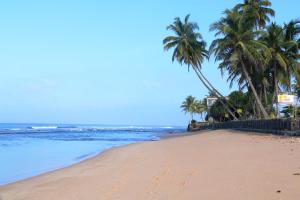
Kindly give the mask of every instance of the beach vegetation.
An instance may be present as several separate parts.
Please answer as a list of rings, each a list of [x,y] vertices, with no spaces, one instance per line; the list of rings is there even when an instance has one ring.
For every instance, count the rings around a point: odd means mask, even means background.
[[[183,101],[181,107],[183,112],[184,111],[185,113],[189,113],[190,117],[190,121],[193,121],[194,119],[194,114],[196,110],[195,108],[196,106],[195,107],[196,102],[196,98],[190,95],[191,96],[185,97],[187,98]]]
[[[204,114],[206,113],[207,109],[206,103],[204,101],[198,100],[194,97],[190,95],[191,96],[186,97],[186,98],[182,103],[181,107],[183,112],[188,113],[189,113],[190,117],[190,122],[196,122],[194,118],[194,115],[197,114],[200,116],[202,121],[204,120]]]
[[[224,100],[223,95],[218,91],[213,86],[203,74],[201,70],[203,61],[208,58],[209,54],[208,50],[206,48],[206,43],[203,39],[201,34],[198,31],[199,28],[196,22],[191,22],[189,19],[190,15],[188,15],[182,20],[178,17],[175,18],[173,23],[167,27],[167,31],[168,30],[172,31],[174,35],[168,36],[163,40],[164,48],[167,51],[173,49],[172,59],[173,63],[176,59],[181,65],[184,64],[188,67],[188,71],[191,67],[199,79],[212,95],[219,98],[223,98],[220,101],[229,114],[234,118],[235,118],[234,114],[231,111],[228,105]]]
[[[177,17],[172,24],[167,27],[167,29],[173,31],[174,35],[166,37],[163,41],[165,51],[173,49],[172,61],[177,60],[179,63],[187,65],[188,69],[192,68],[202,83],[207,89],[210,96],[218,98],[217,100],[211,107],[200,113],[206,113],[205,119],[211,117],[217,121],[225,121],[241,119],[266,119],[291,116],[291,106],[280,108],[277,98],[280,93],[295,94],[299,101],[300,93],[300,65],[299,60],[300,56],[299,52],[300,46],[300,20],[293,19],[283,24],[276,23],[273,19],[275,12],[272,8],[272,3],[268,0],[244,0],[231,8],[225,10],[221,18],[210,26],[210,31],[215,32],[215,37],[207,50],[206,43],[199,32],[199,28],[196,22],[190,22],[188,14],[183,21]],[[201,71],[203,60],[213,56],[222,75],[226,74],[229,87],[238,86],[239,91],[235,91],[229,94],[225,97],[211,84]],[[204,109],[200,106],[198,110]],[[292,109],[299,111],[296,107]],[[205,100],[201,100],[202,104]]]

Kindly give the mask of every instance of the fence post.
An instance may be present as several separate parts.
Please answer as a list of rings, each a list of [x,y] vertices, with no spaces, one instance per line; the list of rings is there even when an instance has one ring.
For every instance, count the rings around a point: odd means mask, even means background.
[[[296,118],[290,118],[290,128],[289,126],[291,132],[292,131],[296,131],[297,130],[299,126],[298,125],[298,119]]]

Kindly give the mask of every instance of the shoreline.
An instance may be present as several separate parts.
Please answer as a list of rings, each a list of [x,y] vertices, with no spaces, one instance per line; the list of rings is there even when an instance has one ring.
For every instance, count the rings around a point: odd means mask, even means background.
[[[30,176],[28,176],[24,178],[14,180],[5,182],[0,184],[0,188],[5,186],[23,181],[24,181],[40,176],[49,173],[66,168],[71,167],[85,161],[100,155],[101,154],[111,149],[117,148],[133,144],[147,142],[152,142],[158,140],[160,140],[171,137],[175,137],[179,136],[183,134],[189,134],[185,131],[181,131],[183,132],[174,132],[158,133],[155,140],[149,140],[141,141],[137,141],[125,144],[113,145],[113,146],[90,153],[87,157],[85,153],[84,156],[86,158],[80,159],[79,160],[76,156],[76,161],[75,159],[72,161],[71,162],[59,165],[52,168],[49,168],[41,172],[36,173]]]
[[[111,150],[126,147],[132,145],[149,142],[154,142],[177,137],[182,137],[195,134],[200,134],[198,133],[202,131],[198,131],[194,133],[186,132],[182,132],[173,134],[173,133],[162,135],[159,140],[147,141],[133,142],[135,143],[126,144],[118,146],[114,146],[99,152],[87,157],[87,158],[81,160],[72,164],[68,164],[64,166],[61,166],[55,169],[38,174],[27,178],[11,182],[10,182],[6,184],[0,185],[0,190],[2,186],[3,187],[4,187],[21,182],[28,181],[37,177],[45,175],[50,174],[57,171],[72,167],[81,163],[89,160],[102,155],[104,153]],[[0,200],[2,200],[1,197]]]
[[[157,141],[149,141],[130,144],[123,146],[110,148],[78,163],[33,177],[5,185],[0,187],[0,196],[2,200],[17,199],[124,199],[149,199],[164,197],[167,193],[170,198],[181,188],[189,191],[182,191],[179,196],[171,199],[194,199],[206,197],[213,198],[212,188],[205,188],[200,195],[197,191],[197,186],[204,186],[201,176],[222,182],[227,179],[219,179],[223,176],[235,178],[228,182],[236,187],[239,177],[235,177],[235,171],[228,169],[224,171],[225,175],[218,174],[223,165],[229,165],[247,174],[247,167],[241,161],[251,164],[240,152],[249,153],[256,164],[252,175],[256,175],[258,179],[262,179],[263,174],[257,175],[263,171],[268,174],[268,178],[279,175],[283,168],[289,168],[285,164],[295,165],[294,172],[290,172],[288,179],[291,189],[290,194],[285,194],[282,188],[274,188],[269,197],[269,185],[280,184],[270,182],[264,187],[265,191],[254,191],[258,196],[249,196],[249,199],[257,199],[281,197],[288,195],[289,199],[296,199],[295,195],[300,196],[300,191],[295,191],[293,188],[300,188],[300,176],[291,174],[300,172],[300,138],[285,138],[269,135],[246,134],[237,131],[219,130],[217,131],[204,131],[167,136]],[[276,169],[273,165],[272,173],[267,172],[265,168],[262,168],[261,156],[267,164],[278,165]],[[237,156],[237,160],[233,159],[231,163],[227,154],[221,156],[223,151],[227,152],[229,147],[232,154]],[[246,187],[238,191],[238,196],[249,190],[256,188],[255,183],[252,182],[251,187]],[[236,198],[229,188],[229,193],[223,195]],[[177,187],[167,184],[167,182],[178,182]],[[135,180],[141,184],[121,183]],[[135,189],[145,192],[138,192],[137,198],[133,196]],[[107,197],[100,196],[107,191],[111,191]],[[186,187],[187,182],[195,182],[190,187]],[[257,155],[260,148],[263,155],[267,154],[268,156]],[[225,142],[233,143],[237,146],[230,146]],[[286,162],[285,154],[288,154],[289,162]],[[210,172],[201,175],[201,170]],[[216,149],[220,157],[216,159]],[[212,175],[210,168],[216,170]],[[205,166],[201,166],[201,161],[205,162]],[[193,175],[200,177],[194,180]],[[157,188],[158,183],[163,190]],[[280,196],[276,193],[281,189]],[[102,189],[96,189],[95,185]],[[252,148],[257,146],[257,150]],[[274,155],[275,151],[279,155]],[[281,180],[285,178],[280,176]],[[150,191],[145,193],[146,189]],[[171,173],[173,176],[168,177]],[[283,181],[281,184],[286,185]],[[214,183],[217,188],[218,184]],[[122,198],[118,195],[122,194]]]
[[[105,150],[99,152],[85,159],[81,160],[78,162],[65,166],[60,167],[56,169],[51,170],[37,175],[20,180],[2,185],[0,185],[0,191],[2,187],[7,187],[7,186],[16,184],[29,181],[32,179],[38,178],[38,177],[46,175],[49,175],[58,171],[64,170],[68,168],[72,168],[73,167],[81,164],[90,160],[92,160],[97,157],[100,156],[105,153],[111,150],[126,147],[132,145],[148,142],[156,142],[154,141],[141,141],[143,142],[139,142],[127,144],[119,146],[111,147]],[[2,200],[1,197],[0,200]],[[166,137],[165,139],[167,139]],[[1,196],[1,192],[0,194]]]

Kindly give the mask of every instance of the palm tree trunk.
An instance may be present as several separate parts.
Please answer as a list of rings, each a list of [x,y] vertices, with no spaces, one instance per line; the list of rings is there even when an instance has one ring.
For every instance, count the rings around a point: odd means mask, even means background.
[[[291,81],[292,81],[290,73],[288,71],[288,88],[287,88],[289,93],[293,92],[292,91],[292,85]]]
[[[260,110],[259,106],[257,106],[255,107],[257,115],[257,119],[261,119],[262,118],[261,114],[261,110]]]
[[[252,100],[252,108],[253,112],[253,116],[256,120],[257,114],[256,109],[254,108],[256,108],[255,104],[255,100],[254,103]]]
[[[227,101],[226,102],[226,98],[213,86],[203,74],[199,68],[198,71],[199,73],[206,82],[212,89],[216,93],[221,97],[225,99],[226,103],[237,113],[237,109]]]
[[[259,98],[262,102],[262,95],[263,91],[262,93],[262,87],[259,91]]]
[[[190,112],[190,116],[191,120],[190,120],[192,123],[193,119],[193,114],[194,113]]]
[[[269,111],[270,110],[272,109],[269,109],[269,107],[268,100],[266,87],[263,83],[263,90],[264,96],[265,104]]]
[[[279,108],[278,99],[277,98],[279,93],[278,86],[278,82],[276,77],[276,75],[274,79],[275,85],[275,97],[276,111],[276,117],[278,117],[279,113]]]
[[[276,107],[276,117],[280,116],[279,115],[279,106],[277,97],[278,97],[279,92],[278,83],[277,75],[276,64],[274,67],[274,75],[273,73],[274,79],[274,88],[275,86],[274,91],[275,91],[274,94],[275,98],[274,99]]]
[[[245,65],[243,61],[241,61],[242,66],[242,70],[250,87],[252,91],[256,101],[262,113],[264,118],[266,119],[270,118],[269,117],[260,99],[259,98],[255,88],[249,75],[246,69]]]
[[[228,107],[223,101],[222,99],[218,97],[215,93],[207,84],[204,80],[203,78],[199,73],[197,69],[198,68],[193,67],[193,68],[201,82],[202,82],[204,86],[218,98],[219,98],[221,103],[224,107],[234,119],[234,120],[238,120],[236,117]]]

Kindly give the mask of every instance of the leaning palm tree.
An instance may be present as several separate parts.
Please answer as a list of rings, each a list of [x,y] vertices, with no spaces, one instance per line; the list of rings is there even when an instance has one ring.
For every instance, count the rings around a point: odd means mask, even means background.
[[[275,11],[269,7],[273,4],[268,0],[244,0],[244,2],[236,5],[234,9],[238,10],[238,12],[242,15],[242,19],[241,21],[242,23],[246,23],[257,28],[261,28],[265,27],[266,23],[270,21],[270,15],[271,17],[275,16]]]
[[[201,71],[201,65],[204,59],[208,57],[208,52],[205,48],[206,44],[202,37],[200,33],[196,32],[199,28],[197,24],[189,21],[189,15],[187,15],[183,22],[177,17],[172,24],[167,27],[168,30],[172,30],[175,34],[175,36],[170,36],[166,37],[163,41],[165,51],[170,49],[174,47],[174,51],[172,57],[172,61],[177,60],[181,64],[186,64],[189,70],[190,66],[195,72],[198,77],[205,87],[217,97],[219,97],[216,92],[215,88],[212,88],[210,83],[207,83],[207,79],[203,75]],[[231,115],[236,119],[236,118],[224,101],[221,101]]]
[[[186,97],[185,101],[183,102],[181,106],[183,112],[184,111],[185,113],[189,113],[190,114],[190,118],[191,122],[193,120],[193,116],[196,111],[196,107],[197,101],[195,98],[196,97],[194,97],[190,95],[191,96]]]
[[[210,29],[212,31],[217,31],[216,36],[220,36],[212,42],[210,49],[210,53],[216,56],[215,60],[220,61],[219,68],[225,70],[232,71],[236,71],[237,75],[241,80],[246,81],[246,83],[250,88],[254,96],[256,102],[259,108],[262,113],[264,118],[269,118],[268,114],[265,109],[259,97],[256,89],[251,78],[251,75],[260,70],[257,66],[264,66],[270,55],[268,48],[262,42],[255,40],[259,35],[259,31],[256,31],[249,28],[248,24],[241,23],[242,18],[240,14],[237,10],[225,10],[225,16],[221,20],[213,24]]]

